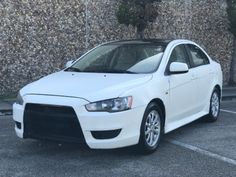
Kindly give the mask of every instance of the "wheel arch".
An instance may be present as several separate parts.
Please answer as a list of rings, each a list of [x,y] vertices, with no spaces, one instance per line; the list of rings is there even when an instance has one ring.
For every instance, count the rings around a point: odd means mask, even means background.
[[[214,88],[215,89],[219,91],[220,97],[221,99],[222,94],[222,90],[219,84],[216,84]]]
[[[149,103],[150,105],[150,103],[154,103],[158,105],[158,107],[159,105],[162,111],[163,116],[162,120],[163,118],[162,122],[163,132],[165,132],[165,130],[163,129],[165,129],[166,115],[166,111],[164,103],[161,99],[157,98],[152,99]]]

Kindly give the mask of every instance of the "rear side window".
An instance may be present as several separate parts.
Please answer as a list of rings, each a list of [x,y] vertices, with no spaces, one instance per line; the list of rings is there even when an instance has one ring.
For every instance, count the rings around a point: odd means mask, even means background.
[[[209,60],[208,58],[202,50],[198,47],[194,45],[190,44],[188,44],[187,47],[189,51],[191,58],[193,66],[194,67],[200,66],[203,65],[209,64]]]

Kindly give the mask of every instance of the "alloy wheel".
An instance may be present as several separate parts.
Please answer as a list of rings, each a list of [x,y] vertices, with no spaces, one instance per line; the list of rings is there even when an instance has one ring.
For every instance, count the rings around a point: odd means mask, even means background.
[[[219,101],[219,97],[217,93],[218,92],[214,92],[211,99],[211,107],[212,115],[215,117],[217,117],[219,112],[220,102]]]
[[[152,110],[148,115],[145,123],[145,138],[146,142],[150,147],[154,147],[158,141],[159,137],[160,137],[161,125],[160,117],[157,111],[156,110]]]

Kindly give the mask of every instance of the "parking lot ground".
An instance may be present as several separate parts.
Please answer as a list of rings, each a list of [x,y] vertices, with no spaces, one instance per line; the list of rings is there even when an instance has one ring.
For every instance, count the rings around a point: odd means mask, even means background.
[[[9,176],[14,177],[28,176],[32,177],[37,176],[61,176],[101,176],[107,177],[116,176],[125,176],[129,177],[136,176],[160,176],[169,177],[178,176],[182,177],[187,176],[191,177],[198,176],[220,177],[224,176],[231,177],[236,177],[236,165],[233,163],[236,162],[236,114],[232,113],[236,110],[236,102],[222,102],[222,111],[219,120],[214,123],[206,123],[202,121],[196,121],[188,125],[178,129],[164,136],[163,140],[158,150],[154,153],[146,156],[137,154],[132,148],[126,148],[111,150],[93,150],[74,144],[70,144],[64,143],[60,144],[55,142],[32,140],[23,140],[16,137],[14,130],[13,122],[11,116],[0,116],[0,176],[5,177]]]
[[[212,155],[219,156],[217,158],[222,160],[236,165],[236,102],[223,102],[219,120],[213,123],[206,123],[202,121],[196,121],[182,128],[180,128],[168,134],[167,133],[166,137],[170,143],[176,144],[183,147],[187,149],[191,149],[194,151],[208,155],[210,158]],[[195,151],[194,148],[198,148]]]

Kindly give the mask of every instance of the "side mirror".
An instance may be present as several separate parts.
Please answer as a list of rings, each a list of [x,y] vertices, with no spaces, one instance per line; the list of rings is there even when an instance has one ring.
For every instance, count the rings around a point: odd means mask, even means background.
[[[71,66],[74,62],[74,60],[71,60],[67,62],[65,66],[67,68]]]
[[[178,62],[174,62],[170,64],[170,66],[169,70],[171,74],[180,74],[187,73],[189,70],[188,65],[184,63]]]

